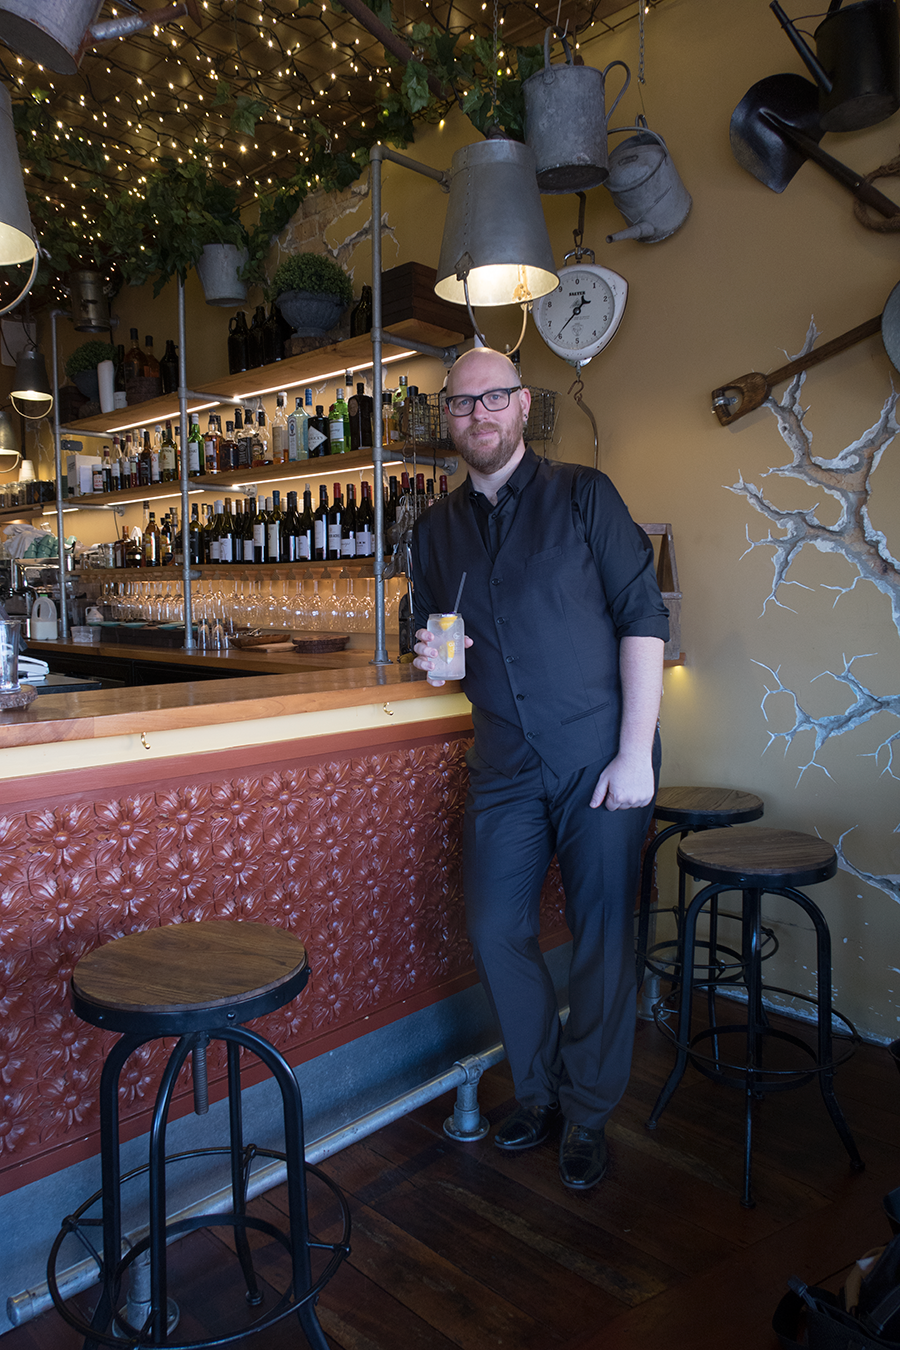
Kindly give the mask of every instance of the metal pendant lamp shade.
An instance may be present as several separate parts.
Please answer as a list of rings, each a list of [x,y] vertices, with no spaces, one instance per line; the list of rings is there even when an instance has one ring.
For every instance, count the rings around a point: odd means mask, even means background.
[[[12,391],[10,397],[14,407],[24,416],[35,420],[47,415],[53,406],[53,397],[48,378],[44,356],[35,348],[28,348],[20,354],[17,359]]]
[[[0,85],[0,265],[30,262],[34,260],[37,249],[26,199],[22,171],[16,144],[10,95],[5,85]]]
[[[466,304],[465,288],[461,274],[467,272],[468,297],[473,306],[492,306],[522,303],[552,291],[559,284],[537,184],[534,152],[524,144],[504,139],[491,139],[458,149],[452,158],[450,195],[434,292],[442,298],[455,303]]]

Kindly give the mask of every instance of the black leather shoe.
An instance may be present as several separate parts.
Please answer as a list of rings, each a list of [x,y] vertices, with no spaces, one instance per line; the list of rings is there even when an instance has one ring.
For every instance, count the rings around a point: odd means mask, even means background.
[[[575,1190],[587,1190],[599,1183],[605,1174],[608,1166],[608,1152],[603,1128],[594,1129],[572,1122],[567,1122],[560,1145],[559,1166],[561,1180],[566,1187]]]
[[[521,1151],[537,1146],[546,1139],[559,1116],[559,1106],[555,1103],[539,1106],[519,1106],[498,1128],[494,1137],[494,1145],[503,1151],[512,1152]]]

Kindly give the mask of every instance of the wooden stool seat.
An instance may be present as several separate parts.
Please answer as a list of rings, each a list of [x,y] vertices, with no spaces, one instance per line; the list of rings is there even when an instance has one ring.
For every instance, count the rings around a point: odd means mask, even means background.
[[[716,830],[756,820],[764,814],[764,802],[755,794],[736,789],[716,787],[674,786],[658,789],[653,814],[657,822],[668,822],[650,841],[646,848],[642,865],[638,918],[636,975],[639,992],[643,983],[645,970],[652,972],[639,1014],[647,1020],[652,1020],[652,1005],[659,997],[659,976],[681,978],[680,933],[685,904],[685,872],[680,870],[677,906],[670,910],[675,916],[676,932],[674,939],[655,944],[655,908],[651,903],[654,867],[659,848],[671,837],[678,834],[683,841],[689,832]],[[735,954],[725,947],[724,953],[731,958]]]
[[[720,825],[744,823],[757,819],[764,813],[763,800],[754,794],[734,789],[711,787],[677,786],[662,788],[658,791],[653,813],[655,819],[678,823],[692,829]]]
[[[81,1019],[110,1031],[156,1035],[177,1034],[219,1026],[223,1020],[240,1024],[286,1004],[301,992],[309,975],[305,948],[297,937],[283,929],[257,923],[209,920],[168,926],[126,935],[86,955],[79,961],[72,978],[73,1009]]]
[[[742,1204],[753,1206],[751,1186],[752,1104],[768,1092],[783,1091],[817,1079],[827,1110],[856,1170],[864,1165],[834,1093],[834,1069],[851,1055],[858,1038],[852,1024],[831,1005],[831,939],[823,913],[799,887],[826,881],[837,873],[837,855],[831,843],[816,836],[789,830],[742,825],[693,833],[678,845],[679,871],[707,883],[684,910],[680,935],[681,957],[686,975],[679,987],[655,1005],[657,1025],[673,1042],[677,1052],[674,1066],[646,1124],[654,1129],[690,1062],[711,1080],[745,1090],[744,1180]],[[765,941],[771,930],[763,926],[761,901],[764,894],[780,895],[800,908],[816,935],[815,996],[773,987],[771,991],[808,1004],[814,1011],[815,1045],[794,1032],[772,1027],[767,1014],[762,969]],[[725,973],[716,960],[719,895],[726,891],[740,891],[741,948],[737,966]],[[710,954],[706,979],[693,979],[698,920],[707,906],[709,923],[705,944]],[[709,1013],[707,1027],[692,1033],[693,997],[696,989],[706,990]],[[722,1023],[715,1010],[717,996],[731,995],[734,1012],[729,1023]],[[792,1046],[793,1064],[767,1054],[767,1047]],[[840,1050],[835,1050],[835,1024],[847,1036]],[[729,1058],[724,1045],[737,1036],[739,1048]],[[670,1025],[667,1018],[677,1009],[677,1025]]]
[[[678,863],[694,878],[713,882],[730,883],[736,888],[760,887],[764,889],[810,885],[830,879],[837,872],[837,855],[833,846],[819,837],[788,830],[759,827],[747,827],[740,829],[717,829],[690,836],[679,844]]]
[[[305,1162],[302,1105],[298,1082],[289,1064],[271,1043],[244,1024],[290,1002],[304,987],[310,975],[304,944],[290,932],[263,924],[228,920],[185,922],[126,935],[86,955],[76,966],[71,983],[73,1010],[88,1023],[121,1034],[106,1057],[100,1084],[101,1189],[65,1219],[48,1261],[48,1282],[54,1304],[67,1322],[86,1336],[85,1347],[179,1345],[179,1350],[218,1346],[233,1336],[183,1342],[169,1338],[178,1314],[167,1293],[167,1245],[175,1237],[214,1225],[230,1225],[250,1307],[261,1305],[267,1295],[256,1276],[249,1234],[256,1230],[282,1245],[290,1255],[291,1283],[262,1314],[242,1327],[241,1335],[262,1331],[294,1313],[312,1350],[329,1350],[313,1306],[320,1290],[348,1254],[349,1214],[343,1195],[330,1178]],[[228,1143],[166,1156],[166,1133],[174,1090],[183,1066],[191,1059],[195,1114],[208,1113],[207,1047],[214,1040],[226,1045]],[[161,1076],[150,1124],[147,1165],[122,1174],[119,1125],[119,1085],[126,1062],[145,1044],[160,1037],[177,1038]],[[167,1165],[217,1155],[229,1161],[232,1212],[195,1213],[185,1218],[169,1218]],[[284,1151],[243,1143],[240,1051],[248,1052],[268,1069],[280,1095]],[[61,1243],[72,1232],[93,1252],[97,1221],[89,1212],[100,1205],[103,1255],[98,1257],[101,1293],[90,1323],[62,1300],[55,1274]],[[285,1230],[246,1212],[251,1161],[258,1156],[284,1163],[288,1201]],[[313,1242],[308,1231],[307,1173],[313,1174],[331,1191],[343,1217],[343,1233],[336,1242]],[[147,1186],[148,1235],[122,1245],[122,1186],[139,1181]],[[331,1256],[314,1280],[310,1251]],[[119,1288],[128,1275],[129,1295],[125,1311],[118,1307]]]

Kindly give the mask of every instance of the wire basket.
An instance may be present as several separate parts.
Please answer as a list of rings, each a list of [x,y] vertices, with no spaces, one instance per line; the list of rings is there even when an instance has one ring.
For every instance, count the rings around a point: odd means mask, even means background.
[[[408,416],[401,429],[403,439],[410,445],[420,447],[424,452],[450,449],[451,445],[446,408],[443,393],[420,395],[417,407],[412,416]],[[524,435],[526,442],[553,440],[556,416],[557,392],[528,386],[533,397]]]

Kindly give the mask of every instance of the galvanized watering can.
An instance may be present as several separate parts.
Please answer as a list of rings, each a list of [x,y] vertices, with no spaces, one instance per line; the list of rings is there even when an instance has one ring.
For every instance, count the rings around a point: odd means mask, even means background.
[[[550,38],[552,30],[547,28],[544,42],[545,66],[524,81],[526,143],[534,152],[537,165],[537,181],[541,193],[554,194],[582,191],[602,184],[608,176],[607,128],[609,119],[630,84],[630,70],[622,60],[611,61],[602,71],[585,65],[575,65],[566,40],[562,38],[566,59],[565,64],[550,66]],[[626,72],[624,83],[607,114],[605,110],[605,83],[607,74],[615,66],[621,66]]]
[[[823,130],[836,132],[858,130],[884,121],[900,108],[900,26],[895,0],[860,0],[841,9],[841,0],[831,0],[827,15],[815,30],[816,52],[812,51],[776,0],[772,0],[770,7],[817,83],[819,91],[819,121]]]
[[[96,22],[103,0],[0,0],[0,39],[16,53],[61,74],[75,74],[86,51],[100,41],[111,40],[145,30],[155,25],[161,26],[186,13],[199,26],[198,0],[183,0],[160,9],[123,16],[102,22]]]
[[[609,154],[609,174],[605,183],[618,209],[629,223],[627,228],[607,236],[608,243],[632,238],[646,242],[658,242],[673,234],[684,222],[691,208],[692,200],[680,179],[662,137],[649,129],[642,114],[636,118],[635,127],[610,128],[610,133],[637,131],[626,140],[618,144]]]

